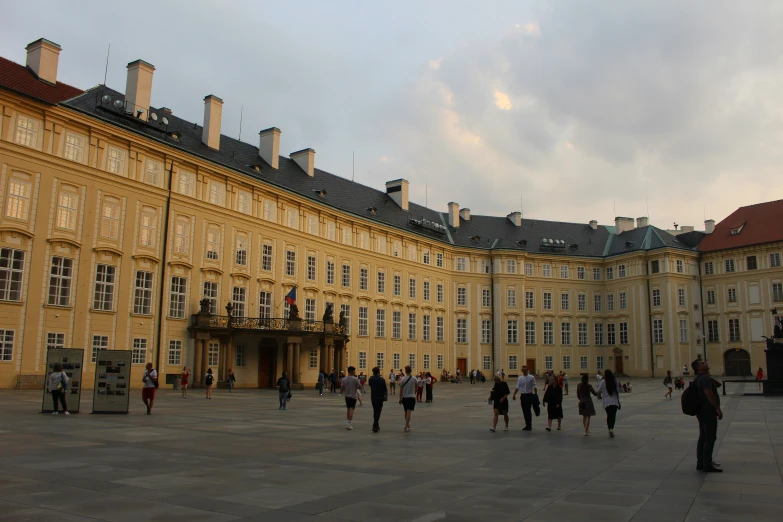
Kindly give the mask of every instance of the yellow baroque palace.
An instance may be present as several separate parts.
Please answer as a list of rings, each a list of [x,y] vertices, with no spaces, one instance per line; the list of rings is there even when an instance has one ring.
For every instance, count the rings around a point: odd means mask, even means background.
[[[98,349],[131,350],[134,368],[151,361],[168,383],[190,366],[197,385],[209,367],[223,380],[232,367],[239,387],[269,387],[284,370],[300,385],[313,385],[319,372],[355,366],[364,373],[377,364],[386,374],[405,365],[437,375],[475,369],[491,374],[501,369],[514,377],[524,364],[537,374],[549,369],[574,374],[610,369],[629,376],[661,376],[670,368],[676,375],[695,357],[708,357],[714,373],[746,374],[764,363],[764,335],[772,336],[776,316],[769,310],[783,301],[780,232],[761,233],[783,218],[781,201],[744,207],[718,225],[708,220],[705,232],[660,230],[644,219],[617,218],[611,226],[524,219],[519,211],[503,216],[478,216],[452,202],[443,213],[408,201],[408,180],[389,181],[384,190],[375,190],[316,168],[312,148],[280,156],[280,129],[261,130],[256,146],[220,135],[222,101],[214,95],[205,96],[203,122],[186,122],[164,107],[149,106],[155,67],[141,60],[129,63],[125,94],[101,85],[86,91],[56,81],[60,46],[43,38],[28,45],[26,66],[0,59],[0,387],[42,386],[48,347],[84,348],[84,382],[92,383]],[[284,298],[295,287],[298,314],[292,314]]]

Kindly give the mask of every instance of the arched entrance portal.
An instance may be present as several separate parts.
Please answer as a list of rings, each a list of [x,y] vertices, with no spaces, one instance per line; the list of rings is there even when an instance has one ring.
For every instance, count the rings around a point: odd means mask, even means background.
[[[732,349],[724,352],[724,376],[736,376],[743,377],[752,375],[751,368],[750,354],[745,349]]]

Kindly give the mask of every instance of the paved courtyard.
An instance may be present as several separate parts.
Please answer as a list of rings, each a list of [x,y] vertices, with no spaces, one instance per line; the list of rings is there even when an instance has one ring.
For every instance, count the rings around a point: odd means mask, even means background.
[[[490,385],[436,384],[434,404],[416,406],[411,433],[403,433],[402,408],[390,400],[381,419],[381,433],[372,434],[369,399],[357,412],[352,433],[344,429],[344,402],[335,395],[318,396],[314,390],[296,392],[288,411],[278,411],[276,393],[256,390],[216,391],[211,401],[204,400],[202,390],[193,390],[186,401],[173,391],[161,389],[153,416],[144,415],[138,392],[134,392],[128,416],[90,415],[90,396],[83,398],[81,414],[67,417],[40,414],[41,392],[0,391],[0,520],[210,521],[249,520],[288,521],[458,521],[493,520],[637,522],[780,520],[783,508],[783,398],[744,397],[736,393],[723,398],[725,418],[720,424],[716,460],[724,465],[725,473],[705,475],[695,471],[696,421],[680,413],[679,391],[672,402],[663,400],[664,388],[658,380],[635,380],[634,393],[623,395],[615,439],[608,439],[600,409],[589,438],[582,436],[574,393],[567,398],[563,431],[545,432],[545,418],[534,419],[534,432],[524,432],[519,402],[513,404],[510,432],[489,433],[491,410],[486,401]],[[756,386],[750,384],[729,387],[733,393]]]

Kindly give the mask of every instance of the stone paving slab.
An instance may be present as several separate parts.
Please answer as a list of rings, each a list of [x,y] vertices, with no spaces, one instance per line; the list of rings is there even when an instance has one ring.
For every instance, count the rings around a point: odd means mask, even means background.
[[[345,431],[344,402],[336,393],[319,397],[313,389],[297,392],[287,411],[278,411],[276,392],[260,390],[214,391],[214,400],[205,401],[201,390],[192,390],[187,401],[171,390],[160,389],[152,416],[145,415],[138,394],[132,396],[130,415],[104,416],[83,413],[66,417],[39,414],[41,392],[0,390],[0,414],[4,420],[0,434],[0,519],[5,520],[209,521],[260,520],[280,522],[411,521],[417,522],[495,520],[622,522],[778,520],[783,504],[783,398],[741,396],[742,385],[723,399],[725,418],[720,424],[715,457],[727,471],[709,476],[695,471],[696,420],[681,414],[678,399],[665,401],[659,380],[634,380],[634,393],[624,395],[614,440],[607,437],[603,413],[593,417],[590,437],[583,436],[575,396],[565,396],[563,430],[546,433],[544,417],[535,418],[533,432],[523,432],[519,402],[512,402],[510,432],[488,432],[491,412],[485,401],[490,385],[436,384],[434,403],[416,405],[412,433],[403,433],[402,409],[392,401],[385,405],[379,434],[371,433],[371,404],[357,408],[353,431]],[[83,397],[82,412],[91,411],[89,392]]]

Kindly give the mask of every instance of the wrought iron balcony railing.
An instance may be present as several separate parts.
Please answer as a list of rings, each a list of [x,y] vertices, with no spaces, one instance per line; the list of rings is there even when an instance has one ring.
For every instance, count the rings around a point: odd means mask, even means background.
[[[242,330],[288,332],[344,335],[345,327],[332,322],[317,321],[301,319],[275,318],[263,318],[193,314],[192,324],[196,328],[231,329]]]

